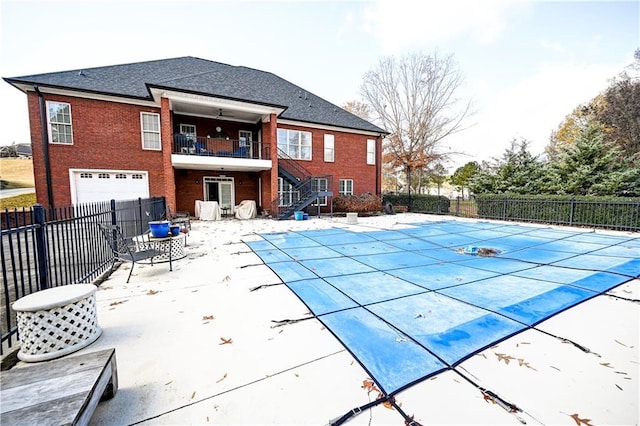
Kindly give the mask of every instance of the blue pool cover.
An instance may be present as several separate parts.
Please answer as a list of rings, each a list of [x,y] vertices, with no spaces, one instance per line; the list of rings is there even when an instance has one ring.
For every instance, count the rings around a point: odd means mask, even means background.
[[[373,230],[369,232],[357,232],[336,228],[295,232],[261,234],[263,240],[246,243],[281,279],[325,326],[336,336],[371,376],[381,390],[390,395],[454,366],[471,356],[562,311],[640,276],[640,238],[599,234],[585,231],[480,222],[443,221],[412,224],[401,230]]]

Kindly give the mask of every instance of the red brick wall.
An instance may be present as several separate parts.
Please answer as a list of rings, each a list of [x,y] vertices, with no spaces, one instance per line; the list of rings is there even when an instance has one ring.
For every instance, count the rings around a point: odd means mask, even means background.
[[[65,206],[71,204],[69,169],[139,170],[149,172],[149,196],[166,196],[170,204],[175,203],[175,210],[194,212],[195,199],[203,199],[202,177],[220,175],[216,172],[174,171],[171,165],[170,152],[172,141],[171,133],[182,123],[195,124],[199,135],[206,136],[212,125],[215,130],[216,121],[206,121],[189,117],[173,116],[168,113],[168,102],[163,98],[163,109],[56,95],[45,94],[45,99],[71,103],[71,109],[74,141],[73,145],[48,144],[55,206]],[[379,193],[379,167],[366,164],[366,148],[368,136],[285,125],[279,127],[312,132],[312,161],[300,161],[301,165],[315,175],[327,174],[334,176],[332,190],[337,196],[340,179],[354,179],[354,193]],[[236,178],[236,202],[246,199],[259,200],[258,176],[262,178],[262,208],[271,209],[270,202],[277,197],[277,157],[276,117],[272,113],[269,123],[262,123],[263,142],[270,143],[274,170],[257,173],[225,173]],[[48,205],[38,99],[35,93],[29,91],[28,100],[35,180],[39,203]],[[161,113],[162,139],[163,151],[142,150],[140,111]],[[335,163],[324,162],[324,133],[335,135]],[[236,138],[238,129],[254,130],[257,139],[257,128],[240,124],[226,122],[220,125],[232,138]],[[380,158],[380,139],[378,138],[377,157]]]
[[[162,151],[142,150],[140,115],[140,111],[160,113],[160,108],[147,107],[56,95],[44,94],[45,100],[50,100],[70,103],[73,129],[73,145],[48,144],[55,206],[65,206],[71,204],[69,169],[78,168],[87,169],[134,170],[149,171],[149,196],[164,196],[166,191],[165,172],[162,166],[163,156]],[[34,162],[34,171],[39,204],[47,204],[47,195],[38,98],[34,92],[28,92],[28,103]]]
[[[379,159],[379,138],[349,133],[306,128],[279,124],[277,128],[293,129],[312,133],[312,160],[299,160],[300,165],[310,171],[312,175],[333,175],[333,188],[334,196],[338,195],[339,179],[353,179],[354,183],[353,188],[355,194],[370,193],[379,194],[379,181],[375,175],[379,173],[378,166],[366,164],[367,144],[367,139],[377,140],[376,153]],[[324,138],[324,134],[334,134],[334,162],[324,162]]]
[[[195,214],[195,200],[204,200],[204,177],[217,177],[222,176],[234,178],[235,201],[236,205],[245,199],[254,200],[259,208],[258,183],[259,173],[239,172],[227,172],[192,170],[176,170],[175,175],[177,192],[176,190],[177,208],[178,211],[189,211],[192,215]]]

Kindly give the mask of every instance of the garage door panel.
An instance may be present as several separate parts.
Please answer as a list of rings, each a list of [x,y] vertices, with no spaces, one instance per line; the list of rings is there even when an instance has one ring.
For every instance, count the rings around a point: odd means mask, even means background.
[[[112,200],[110,199],[121,200],[135,199],[139,197],[146,198],[149,196],[148,183],[148,176],[146,172],[114,171],[78,171],[73,174],[75,193],[75,203],[85,203]]]

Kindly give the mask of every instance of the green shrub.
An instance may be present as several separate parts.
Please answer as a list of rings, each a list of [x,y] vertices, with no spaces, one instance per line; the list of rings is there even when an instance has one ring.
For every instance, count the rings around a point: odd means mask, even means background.
[[[407,206],[410,212],[416,212],[438,214],[448,214],[450,207],[450,201],[447,197],[430,195],[413,195],[409,196],[408,194],[385,194],[383,197],[383,204],[390,203],[395,206]]]
[[[354,212],[363,213],[378,212],[382,210],[382,202],[380,197],[376,195],[368,193],[357,195],[352,195],[348,196],[344,195],[339,195],[333,198],[333,210],[336,212]]]

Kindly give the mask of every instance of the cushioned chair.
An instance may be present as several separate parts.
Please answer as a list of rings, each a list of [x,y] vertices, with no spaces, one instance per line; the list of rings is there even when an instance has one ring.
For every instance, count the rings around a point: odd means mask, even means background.
[[[190,141],[186,135],[179,133],[174,135],[175,152],[182,152],[187,151],[193,146],[191,141]]]
[[[238,158],[247,158],[248,156],[248,147],[246,146],[241,146],[237,148],[236,148],[233,153],[232,156]]]

